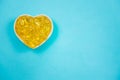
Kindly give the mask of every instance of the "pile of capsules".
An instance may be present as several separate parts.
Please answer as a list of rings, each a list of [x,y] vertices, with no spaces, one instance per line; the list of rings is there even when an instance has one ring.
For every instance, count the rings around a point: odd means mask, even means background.
[[[16,20],[15,29],[15,30],[17,34],[23,42],[27,45],[29,45],[30,48],[33,48],[40,44],[46,40],[50,33],[52,28],[52,24],[51,21],[47,18],[49,17],[43,16],[39,16],[33,17],[26,15],[22,16],[21,16]]]

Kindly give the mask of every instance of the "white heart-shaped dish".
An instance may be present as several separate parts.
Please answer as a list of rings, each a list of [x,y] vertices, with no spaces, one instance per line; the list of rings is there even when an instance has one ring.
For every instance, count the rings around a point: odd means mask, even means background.
[[[51,18],[50,18],[47,16],[43,14],[37,15],[38,16],[33,16],[26,14],[18,16],[16,20],[15,19],[14,27],[14,31],[16,35],[19,39],[19,40],[25,44],[27,46],[33,49],[34,49],[40,46],[46,42],[49,38],[53,32],[53,24]]]

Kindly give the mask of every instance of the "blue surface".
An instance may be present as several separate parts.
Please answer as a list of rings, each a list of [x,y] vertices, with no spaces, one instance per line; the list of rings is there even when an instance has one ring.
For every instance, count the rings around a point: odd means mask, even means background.
[[[0,80],[120,80],[120,0],[0,0],[0,56]],[[54,32],[51,38],[43,45],[35,50],[30,49],[23,44],[19,40],[15,35],[13,31],[13,25],[16,18],[23,13],[32,15],[45,14],[52,18],[54,25]]]

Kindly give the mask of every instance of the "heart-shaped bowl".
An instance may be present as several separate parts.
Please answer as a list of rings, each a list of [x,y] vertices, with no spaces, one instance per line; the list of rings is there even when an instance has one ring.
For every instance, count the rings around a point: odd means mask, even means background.
[[[50,17],[47,16],[47,15],[44,14],[41,14],[36,16],[32,16],[27,14],[23,14],[23,15],[21,15],[16,18],[15,22],[14,22],[14,32],[15,34],[21,42],[24,43],[25,45],[28,46],[29,48],[35,49],[37,48],[46,42],[50,37],[52,35],[53,32],[53,23]],[[48,19],[49,22],[50,22],[50,25],[51,27],[50,27],[51,28],[49,33],[47,36],[43,41],[42,38],[41,39],[42,41],[39,43],[40,44],[34,45],[34,47],[30,46],[29,44],[26,43],[23,37],[23,39],[20,37],[23,36],[23,35],[20,36],[17,31],[17,29],[19,30],[21,30],[19,29],[20,27],[19,28],[16,28],[17,23],[18,19],[20,19],[21,17],[23,17],[23,16],[28,16],[32,18],[36,18],[36,17],[46,17],[46,19]],[[29,43],[32,43],[32,41],[31,42],[28,40]],[[25,29],[22,29],[22,30],[25,30]],[[30,33],[31,35],[32,33]],[[47,27],[47,26],[44,26]],[[36,33],[36,32],[33,32]],[[37,34],[40,35],[40,34]],[[36,37],[33,37],[36,38]],[[29,34],[28,35],[29,36]],[[25,37],[27,37],[25,36]],[[39,36],[39,37],[41,37]],[[21,22],[21,21],[20,21]],[[41,24],[41,23],[40,24]],[[43,23],[42,23],[43,24]],[[29,26],[28,26],[29,27]],[[34,28],[33,29],[34,29]],[[39,30],[38,30],[39,31]],[[26,34],[26,33],[25,34]],[[45,34],[44,35],[45,35]],[[39,38],[40,39],[40,38]],[[37,42],[37,41],[36,41]]]

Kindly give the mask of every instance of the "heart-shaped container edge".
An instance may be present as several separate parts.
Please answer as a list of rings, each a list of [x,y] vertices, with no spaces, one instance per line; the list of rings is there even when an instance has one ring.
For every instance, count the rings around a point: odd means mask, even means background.
[[[22,16],[27,16],[25,15],[33,17],[42,16],[46,16],[50,21],[52,25],[52,28],[50,33],[46,40],[45,40],[40,44],[34,48],[31,49],[35,49],[41,46],[42,45],[49,39],[53,32],[53,23],[51,19],[51,18],[44,14],[42,14],[35,16],[30,15],[26,14],[23,14],[19,16],[15,19],[14,26],[14,32],[15,34],[21,42],[25,45],[30,48],[29,46],[25,44],[23,40],[19,37],[15,30],[15,25],[18,18]]]

